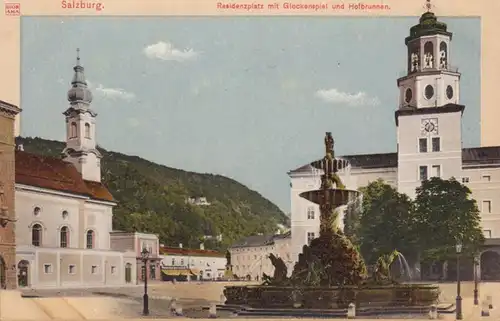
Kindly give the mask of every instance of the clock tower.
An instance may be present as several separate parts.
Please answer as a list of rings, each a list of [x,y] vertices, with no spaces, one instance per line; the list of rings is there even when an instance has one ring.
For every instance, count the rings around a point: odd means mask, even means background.
[[[405,75],[397,80],[399,91],[399,107],[395,114],[397,128],[398,150],[398,190],[414,198],[416,189],[424,180],[437,176],[447,179],[453,177],[460,178],[462,166],[461,117],[465,107],[459,104],[459,91],[460,74],[457,68],[450,66],[450,46],[453,34],[447,30],[447,25],[439,21],[431,10],[430,0],[427,0],[427,11],[420,18],[418,24],[410,28],[410,35],[404,40],[407,47],[407,70]]]

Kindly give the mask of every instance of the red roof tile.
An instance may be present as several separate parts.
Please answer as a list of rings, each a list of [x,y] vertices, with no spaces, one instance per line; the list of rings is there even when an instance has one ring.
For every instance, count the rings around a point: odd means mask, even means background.
[[[112,195],[106,187],[101,183],[90,181],[85,180],[84,183],[86,184],[87,188],[94,199],[115,202],[115,201]]]
[[[159,251],[161,255],[180,255],[201,256],[222,257],[226,256],[225,255],[225,254],[212,250],[190,249],[181,248],[167,247],[160,247]]]
[[[84,181],[79,173],[73,165],[58,158],[33,154],[22,151],[16,150],[16,168],[16,183],[43,188],[90,197],[97,200],[114,201],[112,196],[105,186],[101,183]]]

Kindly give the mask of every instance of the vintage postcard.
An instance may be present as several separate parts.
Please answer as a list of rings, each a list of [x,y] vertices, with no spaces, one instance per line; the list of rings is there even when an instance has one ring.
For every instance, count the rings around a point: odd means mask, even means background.
[[[467,319],[500,316],[495,286],[500,279],[500,114],[496,104],[496,86],[500,81],[500,49],[494,32],[500,27],[496,14],[500,5],[492,1],[434,0],[331,1],[157,0],[15,0],[3,2],[0,26],[2,82],[0,86],[0,320],[90,320],[158,318],[250,318]]]

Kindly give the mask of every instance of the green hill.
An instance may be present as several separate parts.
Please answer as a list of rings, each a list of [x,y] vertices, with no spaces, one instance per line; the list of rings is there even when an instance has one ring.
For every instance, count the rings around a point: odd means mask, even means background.
[[[204,235],[216,236],[222,234],[222,241],[206,240],[205,247],[222,251],[240,238],[254,234],[275,232],[277,223],[288,225],[288,218],[278,207],[258,193],[232,179],[219,175],[194,173],[168,167],[151,162],[136,156],[130,156],[98,148],[103,155],[101,166],[104,182],[119,203],[115,208],[113,221],[115,230],[147,232],[159,234],[161,243],[172,246],[182,243],[186,246],[197,247]],[[58,157],[65,146],[63,142],[27,137],[29,138],[17,138],[27,152]],[[206,206],[197,206],[186,203],[187,197],[205,196],[212,205]]]

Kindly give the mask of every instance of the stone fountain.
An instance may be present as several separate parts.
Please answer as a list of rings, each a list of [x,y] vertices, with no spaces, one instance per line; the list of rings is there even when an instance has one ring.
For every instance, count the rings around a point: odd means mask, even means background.
[[[338,208],[347,204],[358,196],[358,191],[346,189],[337,172],[348,165],[346,161],[334,157],[334,142],[331,133],[327,132],[324,139],[325,149],[325,156],[321,159],[311,163],[313,167],[322,171],[320,189],[302,192],[299,196],[320,206],[320,230],[319,237],[311,241],[309,245],[304,245],[290,278],[287,277],[287,268],[282,260],[273,255],[269,256],[274,268],[274,276],[263,275],[264,284],[256,286],[229,286],[225,288],[226,305],[244,307],[245,315],[250,315],[249,311],[275,311],[269,314],[263,312],[257,315],[307,315],[312,316],[309,311],[322,311],[321,315],[345,315],[348,306],[354,304],[359,311],[366,310],[365,315],[398,311],[402,313],[421,312],[427,313],[430,306],[436,303],[439,295],[438,285],[420,284],[399,284],[390,275],[391,265],[400,254],[396,250],[379,258],[372,274],[368,275],[364,261],[358,249],[343,233],[337,226]]]

